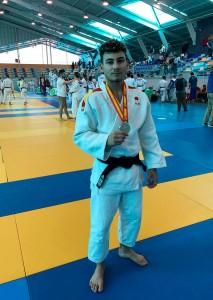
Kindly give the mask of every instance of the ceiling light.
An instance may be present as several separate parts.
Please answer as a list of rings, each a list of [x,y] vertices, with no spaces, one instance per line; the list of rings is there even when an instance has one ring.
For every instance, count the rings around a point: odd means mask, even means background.
[[[40,12],[38,12],[38,16],[41,17],[42,17],[42,13]]]
[[[84,19],[88,19],[88,16],[86,12],[83,17]]]
[[[71,25],[68,27],[72,28],[75,26]]]
[[[63,35],[63,33],[61,32],[58,33],[61,35]]]
[[[0,12],[0,14],[4,15],[2,14],[4,14],[4,10],[1,9]]]
[[[33,21],[32,20],[31,25],[35,25],[35,22]]]
[[[52,4],[52,0],[47,0],[46,3],[48,4]]]
[[[8,0],[3,0],[2,3],[4,4],[8,4]]]
[[[103,6],[108,6],[109,4],[109,2],[107,1],[103,1],[102,5],[103,3]]]

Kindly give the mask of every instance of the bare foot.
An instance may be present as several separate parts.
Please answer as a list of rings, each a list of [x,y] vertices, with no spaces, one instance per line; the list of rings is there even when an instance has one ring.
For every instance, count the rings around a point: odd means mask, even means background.
[[[89,284],[93,292],[102,292],[103,290],[103,284],[104,274],[104,270],[105,268],[104,263],[101,263],[97,264],[95,271],[93,275],[90,280]]]
[[[136,253],[130,248],[123,245],[121,245],[118,252],[119,256],[123,258],[127,258],[130,259],[141,266],[145,266],[149,264],[148,263],[146,259],[145,260],[144,256]]]

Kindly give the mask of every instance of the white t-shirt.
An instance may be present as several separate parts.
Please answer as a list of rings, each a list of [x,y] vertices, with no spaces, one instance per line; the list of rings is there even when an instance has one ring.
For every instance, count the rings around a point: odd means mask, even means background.
[[[67,95],[66,86],[67,85],[62,83],[65,81],[63,78],[59,77],[57,81],[57,96],[64,97],[68,96]]]

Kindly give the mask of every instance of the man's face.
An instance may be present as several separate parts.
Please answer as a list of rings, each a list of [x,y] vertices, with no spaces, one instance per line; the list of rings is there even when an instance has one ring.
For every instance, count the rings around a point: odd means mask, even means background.
[[[127,62],[125,53],[122,50],[121,52],[115,53],[104,53],[103,58],[102,69],[106,78],[107,81],[116,82],[122,82],[125,78],[127,70],[128,63]]]

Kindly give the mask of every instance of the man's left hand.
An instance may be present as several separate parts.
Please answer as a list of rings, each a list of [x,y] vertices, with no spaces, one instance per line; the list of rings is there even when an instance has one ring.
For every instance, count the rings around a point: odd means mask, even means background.
[[[158,177],[157,170],[155,169],[148,169],[147,184],[148,188],[151,188],[149,189],[156,187],[157,185]]]

